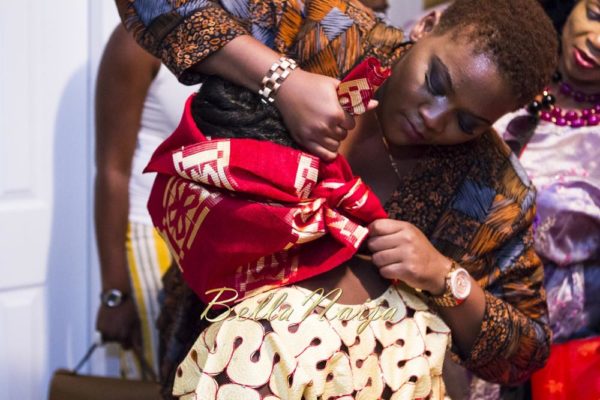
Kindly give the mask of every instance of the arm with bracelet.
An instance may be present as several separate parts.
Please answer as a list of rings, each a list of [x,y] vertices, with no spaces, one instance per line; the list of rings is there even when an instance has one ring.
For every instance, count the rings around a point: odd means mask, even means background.
[[[176,56],[163,58],[163,62],[176,74],[183,83],[196,83],[208,75],[216,75],[256,92],[261,90],[264,78],[268,75],[271,67],[278,63],[282,55],[294,56],[288,53],[289,47],[283,42],[270,47],[265,46],[273,36],[281,35],[279,18],[265,18],[258,32],[271,32],[268,36],[252,35],[246,28],[253,18],[264,18],[265,8],[259,6],[257,1],[249,2],[245,11],[231,15],[227,9],[231,2],[209,2],[193,10],[185,9],[183,4],[175,13],[156,16],[156,20],[169,25],[176,23],[172,18],[184,18],[190,24],[179,25],[167,33],[160,31],[160,23],[144,26],[143,11],[145,7],[151,8],[153,2],[145,0],[133,2],[117,0],[117,4],[125,24],[143,46],[159,57],[177,49]],[[339,74],[328,73],[319,66],[305,66],[297,59],[299,66],[286,77],[278,77],[280,88],[270,96],[279,110],[293,138],[307,151],[325,160],[333,159],[348,131],[355,126],[354,120],[343,111],[336,99],[336,92],[339,76],[344,74],[355,65],[350,64]],[[273,2],[273,16],[285,12],[297,14],[296,5],[290,1]],[[195,37],[208,37],[212,40],[198,43]],[[212,20],[215,24],[208,28],[202,24],[206,20]],[[376,101],[371,101],[369,108],[376,107]],[[361,12],[370,13],[366,8],[361,7]]]

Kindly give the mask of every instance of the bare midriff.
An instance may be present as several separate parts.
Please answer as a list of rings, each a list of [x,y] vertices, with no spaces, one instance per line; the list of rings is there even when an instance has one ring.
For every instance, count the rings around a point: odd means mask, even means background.
[[[339,152],[344,155],[351,166],[355,175],[360,176],[383,203],[383,199],[389,199],[398,184],[398,179],[390,163],[388,154],[382,140],[382,135],[374,112],[367,112],[356,119],[357,124],[355,128],[342,143]],[[342,295],[337,301],[341,304],[361,304],[368,300],[377,298],[389,288],[391,281],[381,277],[377,268],[370,260],[356,256],[347,262],[326,273],[295,284],[310,290],[324,289],[326,293],[337,288],[342,289]],[[410,166],[402,165],[402,169],[408,171]],[[368,159],[364,154],[369,154]]]
[[[325,294],[337,288],[341,289],[341,294],[337,301],[341,304],[361,304],[371,299],[375,299],[385,292],[389,287],[391,282],[380,275],[377,269],[369,260],[353,257],[352,259],[328,272],[305,280],[295,285],[313,291],[323,288]]]

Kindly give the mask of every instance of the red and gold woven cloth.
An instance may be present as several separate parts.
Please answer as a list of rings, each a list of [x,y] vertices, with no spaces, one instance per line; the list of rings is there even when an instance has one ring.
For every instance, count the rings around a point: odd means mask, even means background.
[[[377,198],[360,178],[354,177],[346,160],[340,156],[328,164],[304,152],[269,142],[250,139],[207,139],[197,127],[191,116],[191,97],[187,101],[181,122],[175,131],[155,152],[146,170],[158,173],[150,195],[148,207],[154,224],[170,248],[189,286],[207,303],[214,299],[208,291],[225,287],[237,290],[240,300],[250,295],[303,280],[328,271],[351,258],[367,235],[367,223],[388,216]],[[350,97],[346,104],[361,111],[355,100],[360,96],[360,104],[364,107],[384,78],[369,82],[357,82],[341,95]],[[370,60],[361,64],[362,75],[352,75],[354,81],[368,80],[370,71],[377,65]]]
[[[346,77],[341,82],[338,88],[338,97],[341,105],[344,110],[353,115],[359,115],[365,112],[367,104],[373,96],[375,92],[391,74],[390,68],[382,68],[380,63],[375,57],[369,57],[350,71]]]

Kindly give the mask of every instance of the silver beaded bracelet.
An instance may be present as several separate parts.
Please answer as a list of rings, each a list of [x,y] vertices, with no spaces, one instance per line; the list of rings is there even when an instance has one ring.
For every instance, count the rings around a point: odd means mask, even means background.
[[[260,89],[258,92],[261,97],[263,102],[268,103],[274,102],[275,97],[282,83],[297,66],[297,63],[292,59],[285,57],[281,57],[278,62],[273,63],[273,64],[265,76],[262,80]]]

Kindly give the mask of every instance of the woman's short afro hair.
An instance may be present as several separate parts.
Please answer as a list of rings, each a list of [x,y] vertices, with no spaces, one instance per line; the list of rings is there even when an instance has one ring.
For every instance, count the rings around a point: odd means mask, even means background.
[[[550,80],[557,66],[558,42],[555,30],[551,21],[537,0],[455,0],[442,15],[439,23],[432,33],[440,35],[451,31],[456,38],[461,37],[475,44],[475,52],[489,55],[518,101],[517,107],[521,107],[532,100]]]

